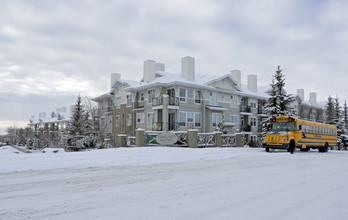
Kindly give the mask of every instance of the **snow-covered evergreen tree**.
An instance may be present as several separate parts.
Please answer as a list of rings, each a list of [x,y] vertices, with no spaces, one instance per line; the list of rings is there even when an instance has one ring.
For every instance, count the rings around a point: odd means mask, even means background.
[[[272,84],[270,84],[271,88],[268,92],[267,92],[270,97],[267,100],[265,106],[265,110],[272,116],[287,115],[292,114],[293,110],[290,104],[294,101],[294,99],[292,95],[288,95],[285,90],[284,88],[285,84],[285,77],[280,68],[280,66],[278,66],[278,68],[275,74],[273,75]]]
[[[329,95],[328,101],[326,105],[326,123],[329,124],[334,124],[335,114],[335,107],[333,98]]]
[[[98,136],[94,132],[90,123],[89,117],[89,113],[84,107],[80,96],[78,96],[73,113],[70,121],[69,121],[65,130],[65,134],[63,138],[67,145],[66,147],[70,150],[78,150],[86,148],[92,148],[97,147],[99,140]]]

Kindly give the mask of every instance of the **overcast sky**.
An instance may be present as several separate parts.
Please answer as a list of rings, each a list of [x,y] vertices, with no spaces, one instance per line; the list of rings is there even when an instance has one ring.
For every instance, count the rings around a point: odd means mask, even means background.
[[[166,64],[166,72],[180,73],[180,59],[185,56],[193,56],[196,60],[196,73],[214,76],[225,74],[234,69],[242,70],[242,84],[248,74],[257,74],[259,86],[270,84],[278,64],[286,77],[286,87],[288,91],[294,91],[298,88],[305,88],[305,97],[308,101],[308,92],[317,92],[317,101],[326,101],[329,95],[338,95],[342,104],[348,97],[346,87],[348,76],[348,1],[336,0],[237,0],[179,0],[162,1],[148,0],[84,1],[14,0],[0,0],[0,130],[12,125],[24,126],[29,120],[31,115],[38,117],[39,112],[51,112],[57,108],[74,104],[78,94],[93,96],[109,91],[111,73],[121,73],[124,79],[138,80],[142,77],[143,61],[149,59],[155,60]]]

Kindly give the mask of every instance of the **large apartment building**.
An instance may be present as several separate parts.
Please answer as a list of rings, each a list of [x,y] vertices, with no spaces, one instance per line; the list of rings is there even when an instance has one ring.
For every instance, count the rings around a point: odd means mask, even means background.
[[[265,92],[267,87],[258,87],[256,75],[247,75],[247,85],[241,85],[241,71],[233,70],[228,74],[217,77],[210,77],[195,73],[195,59],[191,57],[183,57],[181,61],[181,74],[166,73],[164,64],[151,60],[144,61],[144,67],[143,78],[138,81],[133,81],[122,79],[121,74],[111,74],[111,91],[93,99],[98,103],[99,108],[96,112],[95,117],[99,118],[99,126],[102,137],[115,140],[116,135],[121,134],[133,135],[136,129],[141,128],[147,131],[163,131],[197,129],[201,133],[213,132],[218,124],[222,123],[229,132],[239,132],[244,131],[249,132],[251,139],[255,139],[260,129],[260,122],[267,116],[263,110],[263,106],[268,96]]]

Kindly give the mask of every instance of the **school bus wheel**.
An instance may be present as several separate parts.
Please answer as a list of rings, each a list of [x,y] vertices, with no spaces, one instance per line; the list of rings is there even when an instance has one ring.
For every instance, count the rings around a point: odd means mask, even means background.
[[[290,143],[289,147],[289,151],[292,155],[296,150],[296,146],[294,140],[291,140]]]

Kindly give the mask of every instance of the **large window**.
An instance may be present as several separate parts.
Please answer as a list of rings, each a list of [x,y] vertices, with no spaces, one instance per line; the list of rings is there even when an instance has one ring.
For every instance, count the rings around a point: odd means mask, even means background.
[[[116,97],[115,100],[115,104],[116,108],[120,108],[121,104],[121,97]]]
[[[296,122],[275,122],[273,123],[272,124],[272,131],[296,131]],[[307,132],[311,133],[311,126],[306,126]]]
[[[144,123],[144,113],[137,113],[136,115],[136,119],[137,123]]]
[[[201,113],[195,113],[195,127],[201,127]]]
[[[197,104],[201,104],[201,92],[199,90],[195,90],[195,103]]]
[[[148,102],[150,105],[155,97],[155,89],[150,89],[152,90],[148,90]]]
[[[126,96],[127,98],[126,106],[128,107],[132,106],[132,95],[130,94]]]
[[[194,99],[194,90],[192,89],[187,89],[187,95],[188,99]]]
[[[179,126],[186,126],[186,112],[180,112],[179,115]]]
[[[237,98],[237,96],[235,95],[231,95],[231,107],[234,108],[238,107]]]
[[[253,108],[257,108],[257,103],[255,99],[250,99],[250,106]]]
[[[151,113],[147,113],[147,127],[152,127],[152,126],[154,119],[154,113],[153,112]]]
[[[220,113],[212,113],[212,126],[215,127],[219,124],[217,123],[221,123],[222,121],[222,114]]]
[[[132,122],[132,118],[131,114],[127,114],[127,126],[131,126]]]
[[[256,118],[255,117],[251,117],[250,120],[250,125],[252,126],[256,126]]]
[[[209,104],[212,105],[218,105],[218,96],[217,92],[209,92]]]
[[[179,91],[179,98],[181,102],[186,102],[186,89],[184,88],[180,88]]]
[[[235,124],[236,127],[238,124],[238,116],[236,115],[230,115],[230,121],[234,124]]]
[[[189,112],[188,114],[187,112],[187,122],[189,123],[193,123],[194,121],[194,113]]]
[[[139,95],[139,101],[142,101],[140,102],[144,101],[144,92],[141,92]]]

